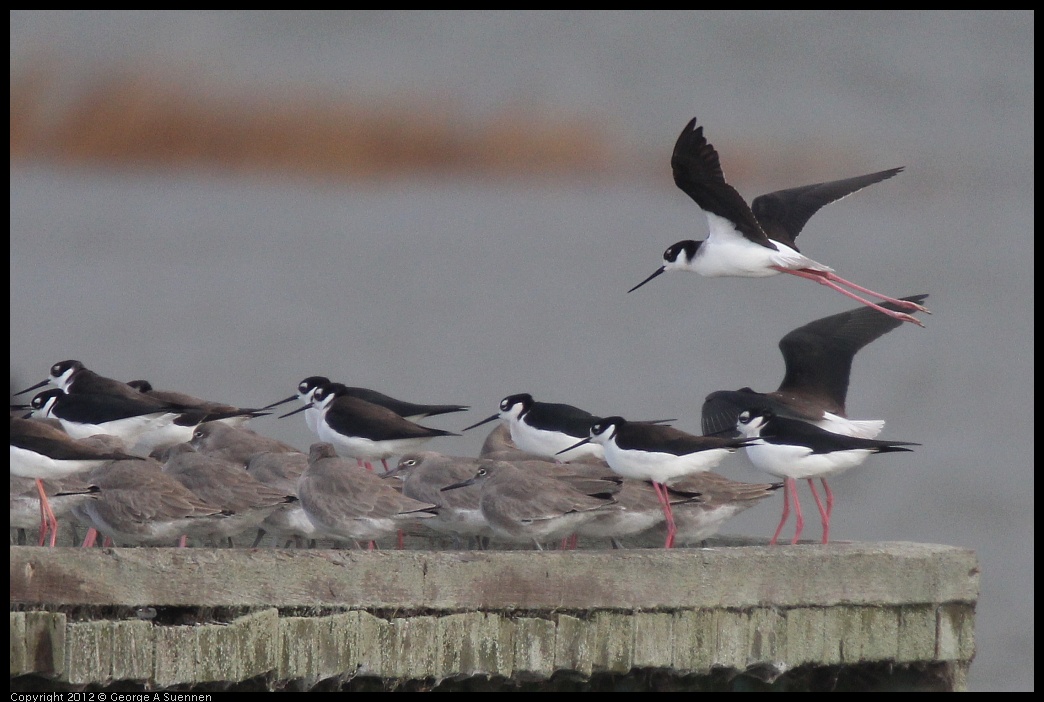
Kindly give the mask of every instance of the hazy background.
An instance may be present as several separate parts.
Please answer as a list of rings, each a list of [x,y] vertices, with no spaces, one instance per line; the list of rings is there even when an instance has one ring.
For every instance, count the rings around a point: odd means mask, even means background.
[[[854,281],[896,296],[930,292],[927,330],[907,324],[866,348],[856,359],[847,406],[851,417],[888,419],[882,438],[921,442],[916,453],[880,456],[832,483],[837,500],[831,535],[840,540],[941,542],[976,550],[982,569],[972,690],[1032,690],[1034,653],[1033,438],[1034,15],[1030,13],[201,13],[11,12],[11,382],[20,388],[44,378],[52,362],[75,357],[102,374],[254,407],[288,396],[304,376],[320,374],[413,401],[471,404],[473,411],[428,422],[455,431],[494,412],[501,397],[515,392],[633,418],[678,417],[677,427],[698,433],[702,398],[718,389],[775,390],[784,372],[776,342],[795,326],[855,306],[836,293],[798,278],[708,279],[677,273],[625,294],[656,267],[667,244],[706,235],[704,215],[670,180],[669,155],[680,129],[695,114],[720,153],[725,174],[747,199],[772,190],[906,165],[906,172],[821,211],[798,239],[803,251]],[[779,517],[779,500],[735,518],[726,532],[769,536]],[[304,448],[314,439],[298,418],[257,420],[253,428]],[[485,434],[481,430],[429,444],[447,453],[475,455]],[[738,480],[763,481],[742,455],[723,463],[719,471]],[[806,536],[819,537],[818,519],[809,518]]]

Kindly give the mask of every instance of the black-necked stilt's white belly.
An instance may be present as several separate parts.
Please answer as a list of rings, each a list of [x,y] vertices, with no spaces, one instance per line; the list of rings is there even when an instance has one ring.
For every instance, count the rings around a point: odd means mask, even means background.
[[[780,273],[777,267],[789,269],[807,269],[828,271],[832,269],[811,259],[782,242],[771,242],[775,249],[747,240],[736,229],[734,223],[723,217],[707,212],[710,235],[697,249],[692,261],[685,262],[681,259],[674,263],[666,262],[665,269],[670,270],[674,267],[683,270],[690,270],[706,277],[769,277]]]
[[[644,480],[650,480],[663,484],[669,484],[672,480],[686,476],[707,471],[717,466],[733,450],[721,448],[711,448],[683,455],[654,451],[627,449],[622,449],[614,442],[605,443],[605,459],[616,474],[629,478]]]
[[[828,453],[814,454],[811,449],[803,446],[767,444],[748,445],[745,450],[752,463],[766,473],[783,478],[803,479],[831,477],[863,463],[874,451],[866,449],[852,449],[832,451]]]
[[[10,475],[26,478],[40,478],[45,480],[65,478],[94,469],[112,459],[59,459],[28,449],[11,445],[10,450]]]

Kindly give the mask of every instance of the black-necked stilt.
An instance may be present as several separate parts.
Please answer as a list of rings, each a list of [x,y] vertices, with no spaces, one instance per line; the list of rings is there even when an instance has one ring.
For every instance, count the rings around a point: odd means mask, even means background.
[[[736,435],[736,417],[745,409],[770,409],[777,415],[807,421],[829,431],[847,435],[873,439],[884,426],[884,420],[852,420],[847,418],[846,401],[852,364],[856,353],[875,339],[900,326],[902,322],[865,306],[819,319],[791,331],[780,340],[779,345],[785,364],[785,376],[778,389],[769,393],[758,393],[747,387],[734,391],[716,391],[707,396],[702,409],[702,430],[705,435]],[[926,299],[928,295],[915,295],[903,299],[917,303]]]
[[[372,469],[371,461],[380,459],[387,471],[387,458],[415,450],[431,439],[442,436],[457,436],[455,433],[416,424],[389,409],[349,395],[340,394],[339,384],[332,383],[315,390],[311,403],[321,411],[317,421],[317,435],[321,441],[333,444],[341,454],[357,459]],[[290,416],[307,408],[303,407],[281,416]]]
[[[536,470],[525,469],[506,461],[484,461],[470,479],[444,487],[442,491],[449,491],[473,485],[480,485],[480,508],[483,516],[498,537],[513,543],[533,543],[539,551],[543,549],[543,543],[559,540],[575,533],[582,524],[596,518],[602,511],[615,508],[615,501],[612,495],[620,486],[610,481],[587,480],[581,488],[577,483]]]
[[[903,312],[888,310],[850,291],[846,287],[891,303],[904,310],[928,312],[922,305],[885,296],[841,278],[832,269],[801,254],[793,242],[808,219],[821,207],[867,186],[893,176],[903,169],[898,168],[858,177],[789,189],[758,197],[750,207],[738,192],[725,181],[716,150],[707,141],[694,117],[678,138],[671,161],[676,184],[704,210],[709,224],[709,236],[705,241],[684,240],[665,249],[662,267],[629,291],[633,291],[663,273],[672,270],[690,270],[705,276],[768,277],[782,272],[816,281],[897,319],[924,326],[917,318]]]
[[[693,435],[669,426],[645,423],[629,422],[620,416],[602,418],[590,426],[588,437],[577,444],[593,442],[604,446],[606,461],[615,473],[628,478],[652,481],[666,519],[668,534],[664,547],[669,548],[674,544],[676,529],[670,505],[671,500],[666,484],[684,476],[707,471],[714,467],[729,454],[749,443],[746,439],[700,436]]]
[[[466,431],[486,423],[499,419],[509,427],[512,442],[521,450],[563,461],[571,461],[590,455],[600,458],[604,457],[602,446],[577,441],[588,438],[591,425],[599,418],[584,410],[567,404],[536,402],[530,394],[522,393],[507,396],[500,402],[500,412],[463,429]]]
[[[322,387],[332,386],[329,391],[339,396],[355,397],[386,408],[411,421],[448,413],[466,411],[470,408],[466,405],[448,404],[423,404],[404,401],[367,388],[348,386],[330,381],[326,376],[311,376],[299,382],[297,394],[271,404],[261,409],[269,409],[297,399],[309,407],[305,412],[305,418],[309,428],[316,432],[319,410],[311,404],[315,392]]]
[[[760,469],[772,475],[783,478],[785,484],[783,516],[770,543],[775,544],[789,514],[789,499],[792,495],[797,518],[796,532],[791,543],[797,543],[803,527],[803,519],[796,489],[796,479],[807,479],[820,512],[823,528],[823,544],[828,543],[829,525],[833,504],[833,497],[825,479],[861,464],[872,454],[888,452],[911,451],[907,446],[920,445],[912,442],[887,441],[847,436],[830,432],[803,421],[777,416],[770,410],[763,409],[758,411],[745,410],[738,416],[737,429],[750,440],[745,449],[752,463]],[[823,505],[813,483],[814,478],[820,478],[826,493],[827,505]]]
[[[194,426],[200,422],[205,413],[165,406],[147,398],[136,391],[137,397],[92,393],[79,393],[69,394],[59,389],[53,388],[37,394],[30,403],[33,418],[56,418],[71,437],[81,439],[100,433],[118,437],[129,446],[132,453],[146,455],[158,446],[184,442],[190,438]]]
[[[308,467],[298,480],[297,493],[304,511],[320,533],[334,539],[369,543],[372,550],[375,540],[396,533],[399,529],[434,518],[436,505],[418,501],[403,495],[393,482],[382,478],[337,455],[332,443],[316,442],[310,448]]]

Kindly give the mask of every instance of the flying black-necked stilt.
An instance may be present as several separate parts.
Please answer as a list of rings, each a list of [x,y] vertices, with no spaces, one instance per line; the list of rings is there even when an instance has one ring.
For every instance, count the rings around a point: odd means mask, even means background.
[[[576,460],[589,455],[598,458],[604,458],[604,451],[600,445],[577,441],[588,438],[591,425],[600,418],[584,410],[567,404],[536,402],[530,394],[520,393],[507,396],[500,402],[500,412],[465,428],[465,431],[498,419],[508,426],[512,441],[521,450],[563,461]]]
[[[871,342],[901,325],[901,321],[862,305],[858,308],[813,321],[789,332],[778,342],[785,364],[785,376],[778,389],[769,393],[758,393],[747,387],[734,391],[716,391],[706,397],[702,410],[702,430],[705,435],[736,435],[736,417],[745,409],[770,409],[777,415],[807,421],[829,431],[850,436],[873,438],[882,430],[885,420],[850,420],[846,414],[846,401],[852,364],[856,353]],[[914,295],[904,300],[921,303],[928,295]]]
[[[882,307],[846,289],[851,289],[891,303],[902,310],[929,312],[922,305],[882,295],[837,276],[832,269],[801,254],[794,242],[805,223],[821,207],[867,186],[893,176],[903,169],[898,168],[862,176],[779,191],[756,198],[751,206],[725,180],[716,150],[707,141],[694,117],[683,130],[676,143],[671,161],[676,185],[694,200],[707,216],[710,233],[705,241],[681,240],[666,249],[661,267],[628,292],[632,292],[666,271],[689,270],[704,276],[768,277],[782,272],[816,281],[897,319],[924,326],[918,319],[906,313]]]
[[[302,507],[320,534],[339,540],[370,542],[371,549],[375,547],[375,541],[410,525],[433,518],[437,510],[436,506],[404,496],[392,481],[386,480],[337,455],[333,445],[324,441],[311,444],[308,466],[298,479],[297,492]]]
[[[317,435],[321,441],[333,444],[342,454],[356,459],[372,469],[371,461],[380,459],[387,471],[387,458],[415,450],[428,441],[438,436],[458,436],[454,433],[419,425],[385,407],[345,394],[341,394],[339,384],[332,383],[316,389],[312,396],[312,403],[320,412],[317,422]],[[307,406],[281,416],[286,417],[305,410]]]
[[[861,464],[871,455],[877,453],[911,451],[907,446],[920,445],[912,442],[888,441],[847,436],[830,432],[803,421],[777,416],[770,410],[762,409],[758,411],[745,410],[738,415],[737,430],[750,440],[745,449],[752,463],[761,470],[784,479],[785,486],[783,515],[770,543],[775,544],[789,514],[789,499],[792,495],[797,519],[795,534],[791,543],[797,543],[803,528],[803,519],[796,489],[796,479],[807,479],[820,512],[823,528],[823,544],[828,543],[830,519],[833,505],[833,497],[825,479]],[[827,505],[823,505],[813,483],[814,478],[820,478],[826,493]]]
[[[620,486],[612,481],[585,480],[582,486],[566,478],[555,477],[539,470],[528,470],[506,461],[483,461],[471,479],[445,486],[441,491],[449,491],[473,485],[480,485],[480,508],[483,516],[498,537],[514,543],[533,543],[539,551],[543,549],[542,544],[572,535],[581,525],[594,519],[602,512],[616,507],[612,495]]]
[[[590,442],[597,443],[604,447],[606,461],[614,472],[624,477],[652,481],[667,522],[666,548],[672,548],[675,539],[676,529],[671,508],[671,498],[666,484],[684,476],[707,471],[714,467],[729,454],[749,443],[746,439],[698,436],[665,425],[633,422],[614,416],[598,420],[589,427],[589,436],[566,450]]]

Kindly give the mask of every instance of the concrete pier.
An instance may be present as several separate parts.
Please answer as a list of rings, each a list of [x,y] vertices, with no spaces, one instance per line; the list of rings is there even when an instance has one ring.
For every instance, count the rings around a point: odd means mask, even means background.
[[[15,690],[144,689],[216,690],[233,689],[424,690],[547,689],[568,690],[853,689],[961,690],[974,654],[974,617],[979,585],[977,556],[971,551],[955,547],[909,543],[842,543],[788,546],[714,546],[706,548],[555,551],[377,551],[246,549],[11,548],[11,685]]]

